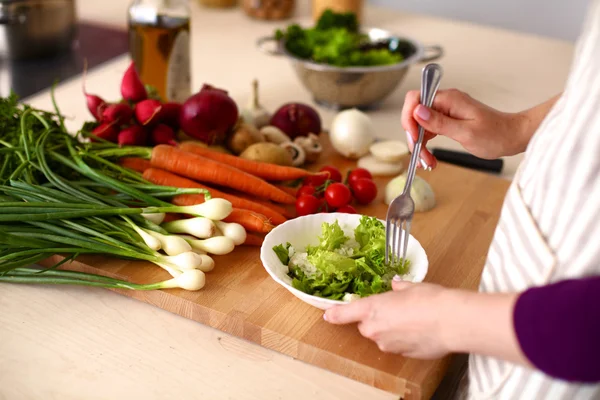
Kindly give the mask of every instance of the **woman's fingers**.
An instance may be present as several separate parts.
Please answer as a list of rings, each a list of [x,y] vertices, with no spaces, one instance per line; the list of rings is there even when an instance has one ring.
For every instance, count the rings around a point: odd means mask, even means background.
[[[430,134],[426,132],[423,141],[420,152],[420,157],[423,161],[427,167],[435,168],[437,165],[437,161],[436,159],[426,146],[428,140],[429,140],[435,136]],[[415,140],[419,139],[418,137],[407,131],[407,144],[411,153],[413,152]],[[419,169],[423,167],[420,162],[417,165]]]
[[[413,112],[413,117],[425,130],[454,139],[461,133],[463,124],[462,121],[454,119],[432,109],[419,104],[416,107]]]
[[[335,324],[345,324],[358,322],[368,317],[370,310],[370,303],[365,299],[353,301],[345,305],[336,306],[325,311],[323,318],[328,322]]]

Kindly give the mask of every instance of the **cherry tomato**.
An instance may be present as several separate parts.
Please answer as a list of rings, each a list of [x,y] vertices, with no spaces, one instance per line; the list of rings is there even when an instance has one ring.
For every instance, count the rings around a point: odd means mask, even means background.
[[[295,204],[296,212],[298,216],[302,216],[312,214],[314,214],[318,212],[321,205],[321,201],[314,196],[310,195],[302,195],[297,199]]]
[[[351,188],[354,196],[358,203],[363,204],[368,204],[372,202],[376,197],[378,192],[377,187],[373,180],[365,178],[361,178],[356,180],[351,184]]]
[[[336,212],[354,214],[358,213],[357,212],[351,205],[346,205],[342,207],[341,207],[336,210]]]
[[[305,178],[303,182],[304,187],[305,186],[312,186],[317,187],[323,185],[326,181],[328,177],[327,174],[319,174],[317,175],[313,175]]]
[[[348,177],[348,184],[352,187],[353,182],[359,179],[363,178],[370,179],[372,180],[372,176],[370,172],[367,170],[363,168],[358,168],[351,170]]]
[[[342,175],[340,171],[336,167],[329,165],[320,169],[320,172],[329,172],[329,177],[328,179],[333,181],[336,182],[341,182],[342,180]]]
[[[352,198],[352,194],[349,188],[345,185],[341,183],[334,183],[329,185],[325,191],[325,199],[328,205],[332,207],[337,208],[342,207],[346,205],[350,202]]]
[[[305,186],[307,185],[303,186],[298,190],[296,194],[296,198],[298,198],[302,196],[303,195],[315,195],[315,187],[313,186]]]

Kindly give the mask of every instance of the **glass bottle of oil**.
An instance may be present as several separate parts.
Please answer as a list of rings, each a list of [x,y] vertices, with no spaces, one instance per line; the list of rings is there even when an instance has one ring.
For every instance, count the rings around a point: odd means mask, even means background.
[[[130,53],[143,83],[154,87],[161,98],[165,101],[183,102],[191,95],[190,27],[190,14],[187,0],[134,0],[128,10],[129,40]]]

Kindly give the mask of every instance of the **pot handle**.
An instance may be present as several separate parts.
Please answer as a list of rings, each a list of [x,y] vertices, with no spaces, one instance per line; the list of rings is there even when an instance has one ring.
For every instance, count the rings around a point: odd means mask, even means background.
[[[274,56],[279,56],[283,54],[279,49],[271,49],[266,46],[266,43],[271,42],[276,42],[277,44],[277,40],[275,37],[267,36],[268,37],[263,37],[258,39],[256,43],[257,46],[260,51],[266,54]]]
[[[433,61],[438,59],[444,55],[444,51],[442,47],[438,45],[433,45],[429,46],[425,46],[424,49],[424,54],[422,58],[418,61],[424,63]],[[429,56],[425,54],[430,53]]]

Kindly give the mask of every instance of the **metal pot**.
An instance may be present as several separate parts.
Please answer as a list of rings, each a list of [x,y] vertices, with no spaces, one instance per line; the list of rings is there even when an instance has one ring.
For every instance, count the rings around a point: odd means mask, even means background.
[[[288,52],[283,39],[278,41],[272,37],[263,37],[258,40],[257,45],[260,50],[271,55],[284,56],[290,61],[299,79],[312,95],[316,103],[329,108],[340,109],[356,107],[362,109],[367,109],[375,107],[394,91],[403,80],[410,66],[416,63],[424,63],[439,59],[443,54],[443,49],[437,45],[425,46],[418,41],[407,37],[394,35],[388,31],[376,28],[362,30],[369,36],[370,41],[375,43],[390,40],[402,46],[404,58],[402,62],[392,65],[361,67],[338,67],[314,62],[296,57]],[[269,49],[266,43],[277,41],[277,49]]]
[[[55,55],[72,49],[76,34],[76,13],[75,0],[0,0],[0,54],[6,58],[17,60],[37,58]]]

